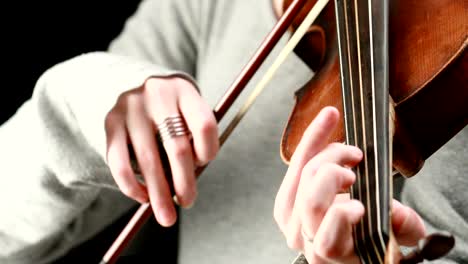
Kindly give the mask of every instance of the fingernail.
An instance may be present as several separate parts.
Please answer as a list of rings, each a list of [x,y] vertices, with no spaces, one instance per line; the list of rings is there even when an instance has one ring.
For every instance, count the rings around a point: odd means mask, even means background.
[[[197,195],[196,192],[192,195],[191,201],[190,199],[188,202],[186,198],[185,201],[181,201],[178,197],[179,196],[174,196],[173,199],[176,204],[181,207],[185,209],[189,209],[192,208]]]
[[[193,200],[182,208],[187,209],[189,209],[193,207],[194,203],[194,198]]]
[[[192,194],[193,193],[191,197],[192,197],[192,198],[185,208],[188,209],[192,208],[197,198],[198,194],[197,190],[196,189],[196,188],[192,190]]]

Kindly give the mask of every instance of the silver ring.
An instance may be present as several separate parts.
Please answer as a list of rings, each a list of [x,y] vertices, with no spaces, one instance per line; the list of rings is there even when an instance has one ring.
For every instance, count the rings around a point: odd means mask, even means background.
[[[309,236],[303,229],[302,227],[301,229],[301,233],[304,239],[308,242],[313,243],[314,239]]]
[[[186,125],[183,119],[180,115],[174,115],[176,116],[171,116],[166,118],[159,124],[157,124],[158,134],[159,137],[162,143],[163,142],[171,138],[182,136],[189,135],[191,134]]]

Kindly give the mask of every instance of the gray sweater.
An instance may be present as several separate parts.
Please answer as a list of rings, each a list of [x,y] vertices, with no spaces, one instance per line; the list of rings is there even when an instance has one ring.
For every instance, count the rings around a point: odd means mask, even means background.
[[[128,21],[122,33],[110,46],[109,51],[84,54],[57,65],[46,72],[38,81],[33,95],[10,120],[0,127],[0,159],[2,171],[0,175],[0,263],[48,263],[103,229],[135,204],[119,192],[105,162],[105,147],[104,118],[122,92],[140,86],[147,77],[181,74],[194,81],[210,105],[214,106],[276,21],[271,6],[271,0],[146,0]],[[279,143],[283,127],[293,104],[293,92],[312,76],[312,72],[293,54],[282,67],[272,82],[202,176],[198,183],[199,195],[194,208],[181,212],[181,226],[180,263],[290,263],[296,253],[289,250],[272,217],[274,198],[286,169],[279,155]],[[467,249],[462,240],[468,241],[466,194],[463,190],[467,185],[466,147],[467,129],[456,139],[464,143],[454,143],[432,158],[422,176],[410,181],[403,194],[404,199],[423,213],[432,226],[453,230],[458,236],[458,250],[455,257],[467,259]],[[251,89],[265,69],[263,67],[246,90]],[[286,35],[280,44],[286,43]],[[423,181],[423,177],[435,178]],[[455,154],[459,159],[453,162]]]

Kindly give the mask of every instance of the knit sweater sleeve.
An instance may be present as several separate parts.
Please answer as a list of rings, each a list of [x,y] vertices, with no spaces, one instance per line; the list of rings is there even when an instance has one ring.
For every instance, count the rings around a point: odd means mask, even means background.
[[[191,7],[196,1],[162,0],[158,1],[144,1],[130,20],[120,36],[113,42],[108,52],[96,52],[85,54],[56,65],[44,73],[36,84],[32,98],[23,104],[14,116],[0,127],[0,158],[1,164],[0,183],[0,263],[46,263],[64,254],[68,250],[95,234],[122,214],[132,204],[116,191],[116,186],[106,164],[106,142],[104,124],[105,116],[123,92],[141,86],[150,76],[179,76],[193,81],[196,52],[195,38],[197,29],[195,21],[196,7]],[[112,189],[114,194],[109,196],[118,199],[119,203],[109,203],[113,208],[99,208],[98,201]]]

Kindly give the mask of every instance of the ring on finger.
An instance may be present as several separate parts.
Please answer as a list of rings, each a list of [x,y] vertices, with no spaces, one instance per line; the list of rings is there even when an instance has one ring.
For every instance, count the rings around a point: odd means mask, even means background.
[[[186,125],[183,119],[180,115],[173,115],[175,116],[170,116],[164,119],[161,123],[157,124],[158,133],[159,139],[160,137],[161,142],[163,142],[169,139],[176,137],[188,135],[192,135],[191,134]]]

